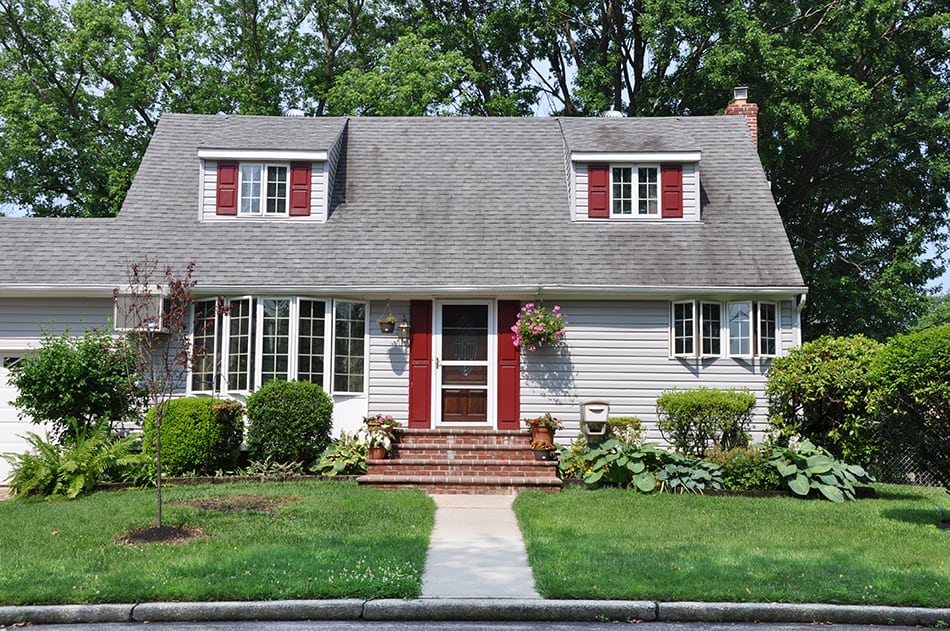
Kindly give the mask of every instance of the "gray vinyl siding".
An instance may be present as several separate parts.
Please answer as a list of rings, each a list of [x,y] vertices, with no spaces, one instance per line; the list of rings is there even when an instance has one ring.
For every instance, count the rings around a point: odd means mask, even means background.
[[[266,218],[256,217],[252,218],[231,216],[225,217],[216,216],[216,186],[218,161],[205,159],[202,163],[201,174],[201,189],[199,195],[201,202],[200,215],[202,221],[252,221],[256,220],[267,221],[315,221],[322,222],[326,221],[330,186],[329,179],[328,164],[324,162],[311,162],[311,180],[310,213],[309,217]],[[338,154],[338,148],[332,157],[335,161]],[[274,162],[285,162],[279,159]]]
[[[683,218],[676,221],[698,221],[701,215],[699,189],[699,164],[685,163],[683,167]],[[588,164],[575,163],[571,180],[571,188],[574,195],[574,202],[572,218],[576,220],[588,220]]]
[[[378,413],[391,414],[404,423],[408,416],[409,360],[409,342],[398,337],[398,323],[405,315],[408,320],[409,308],[409,301],[392,301],[389,308],[397,321],[397,329],[388,334],[381,333],[376,320],[385,315],[385,301],[372,301],[369,308],[368,327],[369,335],[368,408],[370,414]]]
[[[113,303],[111,298],[0,298],[0,340],[6,346],[12,346],[18,340],[22,340],[23,344],[40,339],[45,329],[58,334],[67,331],[79,333],[86,329],[111,327],[111,320],[113,316]]]
[[[664,391],[672,388],[687,389],[703,387],[724,388],[749,388],[758,398],[753,427],[760,434],[766,427],[764,388],[764,377],[771,362],[766,358],[739,359],[729,358],[669,358],[669,301],[619,301],[615,302],[559,302],[568,321],[565,345],[559,349],[545,349],[522,356],[521,416],[531,417],[550,412],[561,419],[566,428],[557,437],[566,442],[579,432],[580,403],[591,399],[609,402],[611,416],[637,416],[645,423],[648,440],[662,440],[656,429],[655,399]],[[785,329],[792,324],[791,302],[782,302],[782,353],[789,347],[790,335]]]

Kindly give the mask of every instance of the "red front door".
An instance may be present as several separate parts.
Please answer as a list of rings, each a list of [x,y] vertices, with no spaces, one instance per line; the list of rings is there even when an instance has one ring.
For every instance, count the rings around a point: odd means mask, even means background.
[[[488,302],[480,304],[476,303],[443,303],[438,306],[436,336],[434,347],[435,367],[436,419],[448,424],[487,424],[493,421],[491,401],[495,400],[492,384],[494,349],[490,345],[493,315]]]

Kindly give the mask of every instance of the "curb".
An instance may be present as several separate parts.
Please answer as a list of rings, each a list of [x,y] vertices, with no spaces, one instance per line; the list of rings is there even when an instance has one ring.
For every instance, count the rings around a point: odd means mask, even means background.
[[[912,626],[932,626],[950,621],[950,608],[930,609],[926,608],[816,604],[674,602],[517,599],[387,599],[371,600],[350,599],[344,600],[231,601],[219,602],[163,602],[132,604],[65,605],[0,607],[0,625],[130,622],[187,622],[278,620],[403,621],[455,621],[588,622],[633,621],[691,622],[823,623]]]

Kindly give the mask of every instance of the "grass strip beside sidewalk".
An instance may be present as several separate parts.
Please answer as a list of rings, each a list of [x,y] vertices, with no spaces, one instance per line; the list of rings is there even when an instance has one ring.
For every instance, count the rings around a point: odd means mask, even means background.
[[[131,545],[120,542],[124,533],[155,524],[155,490],[133,490],[97,493],[69,502],[7,501],[0,504],[0,564],[0,605],[162,601],[243,600],[354,598],[411,598],[419,595],[435,505],[423,492],[396,492],[362,488],[348,482],[297,482],[167,486],[164,490],[164,524],[201,528],[202,537],[179,545],[141,544]],[[275,500],[271,510],[202,508],[186,503],[215,497],[250,495]]]
[[[514,503],[539,592],[546,598],[626,599],[667,601],[828,603],[950,607],[950,531],[936,528],[941,509],[950,508],[950,498],[943,489],[879,485],[877,498],[839,504],[788,497],[759,498],[661,494],[645,495],[615,489],[565,490],[559,494],[523,493]]]

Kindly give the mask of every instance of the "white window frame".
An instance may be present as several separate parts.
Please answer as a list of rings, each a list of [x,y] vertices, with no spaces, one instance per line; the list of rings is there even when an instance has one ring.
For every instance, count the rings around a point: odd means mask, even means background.
[[[671,301],[670,306],[670,357],[696,357],[698,352],[697,343],[697,309],[695,300],[681,300],[679,301]],[[689,305],[691,312],[690,318],[691,324],[691,330],[687,335],[679,336],[678,321],[676,311],[679,305]],[[692,350],[685,352],[677,352],[677,342],[681,339],[688,339]]]
[[[754,312],[753,303],[750,299],[740,301],[731,301],[726,303],[726,322],[725,324],[727,340],[726,351],[729,357],[742,358],[749,358],[753,357],[754,347]],[[732,310],[734,306],[745,306],[747,310],[747,317],[743,319],[747,332],[747,336],[735,335],[733,327],[733,319]],[[733,351],[733,340],[738,340],[739,344],[745,343],[745,347],[739,348],[737,353]]]
[[[281,162],[253,161],[243,161],[238,163],[238,216],[251,217],[284,217],[289,216],[290,190],[290,164]],[[274,212],[267,211],[268,189],[270,169],[284,168],[283,185],[284,189],[283,208]],[[245,182],[244,167],[257,167],[261,168],[260,193],[255,197],[246,197],[244,188]],[[255,200],[257,204],[257,211],[244,211],[244,205],[245,199]]]
[[[299,369],[300,304],[303,300],[323,305],[323,368],[320,386],[328,393],[349,396],[365,395],[369,378],[369,303],[365,301],[314,297],[310,296],[246,296],[227,297],[222,306],[222,313],[215,317],[215,339],[213,390],[201,390],[194,388],[193,369],[189,368],[187,385],[189,392],[198,393],[222,392],[246,395],[263,385],[264,300],[289,301],[288,354],[288,380],[298,379]],[[336,307],[338,303],[358,304],[363,306],[364,317],[363,328],[363,363],[362,390],[358,391],[335,390],[336,330]],[[231,385],[230,361],[232,304],[249,300],[250,328],[248,335],[249,357],[247,371],[248,387],[242,389]],[[191,342],[195,341],[195,311],[193,307],[191,314]]]
[[[190,364],[188,378],[188,392],[218,392],[221,378],[220,350],[223,317],[220,311],[217,298],[204,299],[195,300],[191,310],[190,319],[190,331],[189,342],[193,350],[197,348],[196,330],[197,320],[197,305],[202,304],[211,304],[213,309],[212,347],[210,352],[205,348],[206,357],[201,359],[211,358],[211,379],[212,385],[211,389],[195,388],[194,378],[195,374],[195,361]]]
[[[325,352],[325,357],[329,357],[329,370],[325,370],[324,379],[327,383],[326,391],[337,395],[356,396],[365,395],[367,391],[367,385],[369,378],[369,311],[370,305],[366,301],[342,299],[334,299],[331,301],[327,301],[330,307],[330,312],[326,319],[326,323],[330,327],[331,335],[325,339],[329,340],[329,352]],[[336,306],[341,303],[354,304],[360,304],[364,306],[363,339],[363,372],[362,387],[361,391],[339,390],[335,387],[337,353],[336,348],[337,341],[336,328]]]
[[[723,306],[721,302],[705,301],[700,301],[698,318],[699,320],[699,341],[697,346],[700,356],[705,357],[721,357],[723,354],[724,343],[723,336]],[[706,321],[704,310],[705,306],[712,306],[717,308],[719,312],[719,325],[714,335],[706,335]],[[719,347],[719,352],[705,352],[706,340],[711,338],[712,336],[718,341]]]
[[[780,344],[779,332],[780,330],[780,307],[778,303],[767,301],[761,301],[756,304],[756,351],[759,356],[764,357],[774,357],[778,355]],[[765,339],[762,334],[763,318],[762,309],[769,306],[773,309],[774,317],[772,321],[773,325],[770,332],[774,347],[774,352],[770,353],[766,352],[763,348],[764,341]]]
[[[609,218],[616,220],[649,220],[661,218],[661,206],[660,202],[662,187],[661,176],[662,170],[659,163],[611,163],[608,168],[609,176]],[[626,169],[630,171],[630,195],[629,199],[630,205],[630,213],[619,212],[615,211],[615,181],[614,177],[615,169]],[[652,169],[656,175],[655,187],[656,196],[652,198],[640,198],[640,169]],[[640,213],[640,201],[653,199],[655,212],[649,213]]]

